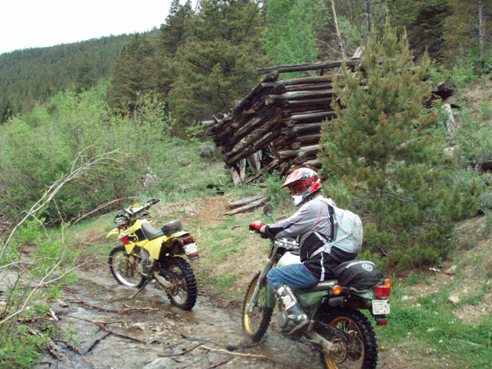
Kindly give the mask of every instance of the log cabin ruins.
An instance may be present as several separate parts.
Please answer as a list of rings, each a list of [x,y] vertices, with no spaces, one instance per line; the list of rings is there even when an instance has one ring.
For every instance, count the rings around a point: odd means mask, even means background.
[[[266,75],[233,109],[228,112],[203,123],[207,130],[223,153],[225,163],[235,184],[248,183],[260,178],[264,174],[275,170],[282,176],[295,167],[301,165],[316,169],[321,166],[317,158],[322,127],[327,126],[334,115],[331,102],[336,99],[332,84],[334,76],[342,65],[341,61],[283,66],[259,69],[258,71]],[[288,79],[279,79],[281,73],[304,72],[310,76]],[[360,59],[356,57],[346,61],[346,66],[353,70],[360,63]],[[433,94],[439,95],[439,87],[435,87]],[[447,84],[445,94],[451,94]]]

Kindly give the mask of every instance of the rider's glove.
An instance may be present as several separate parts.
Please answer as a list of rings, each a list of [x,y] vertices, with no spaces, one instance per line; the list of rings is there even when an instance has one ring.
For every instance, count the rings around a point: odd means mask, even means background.
[[[259,232],[257,233],[261,233],[260,229],[265,225],[263,222],[259,221],[252,222],[254,223],[249,224],[249,230]]]

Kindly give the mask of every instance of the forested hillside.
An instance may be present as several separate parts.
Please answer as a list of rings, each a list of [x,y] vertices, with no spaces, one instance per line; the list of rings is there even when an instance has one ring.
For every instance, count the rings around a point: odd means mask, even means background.
[[[131,36],[121,35],[50,47],[20,50],[0,55],[0,122],[4,122],[14,114],[31,111],[36,105],[46,102],[48,98],[60,91],[67,90],[74,90],[78,92],[89,89],[102,79],[110,78],[117,57],[122,47]]]

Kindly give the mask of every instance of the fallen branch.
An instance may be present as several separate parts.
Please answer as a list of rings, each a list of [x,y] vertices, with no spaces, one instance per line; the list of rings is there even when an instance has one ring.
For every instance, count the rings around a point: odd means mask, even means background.
[[[107,332],[104,336],[100,338],[93,342],[91,346],[86,350],[85,354],[87,354],[91,352],[99,342],[100,342],[112,334],[112,332]]]
[[[157,356],[162,357],[167,357],[182,356],[192,351],[196,348],[202,345],[202,343],[201,343],[194,345],[191,347],[183,350],[182,352],[178,353],[164,354],[160,354]]]
[[[70,302],[81,304],[90,308],[101,311],[115,313],[121,314],[134,312],[151,311],[158,311],[160,310],[156,308],[144,307],[138,307],[122,309],[113,309],[95,305],[86,302],[82,300],[66,300]]]
[[[74,219],[69,222],[70,226],[72,226],[74,225],[81,220],[105,208],[113,204],[128,198],[124,197],[126,198],[121,198],[110,201],[99,206],[93,210]]]
[[[201,345],[200,348],[208,351],[213,352],[222,353],[234,356],[245,357],[261,359],[268,359],[268,357],[264,355],[251,354],[247,353],[239,353],[233,352],[223,349],[216,349]]]

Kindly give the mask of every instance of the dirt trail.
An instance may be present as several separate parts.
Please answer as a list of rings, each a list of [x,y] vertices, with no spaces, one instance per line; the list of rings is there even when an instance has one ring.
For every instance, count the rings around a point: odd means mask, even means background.
[[[56,351],[58,358],[45,354],[35,368],[40,369],[53,368],[142,369],[164,368],[168,369],[247,368],[319,368],[318,356],[307,345],[295,343],[270,330],[261,344],[254,346],[242,335],[239,311],[229,311],[217,308],[207,296],[200,294],[196,307],[190,312],[185,312],[171,306],[161,290],[149,286],[132,299],[137,290],[117,285],[107,271],[94,272],[80,272],[80,279],[67,289],[66,300],[53,305],[54,313],[59,320],[57,325],[69,339],[56,341],[52,351]],[[233,354],[221,351],[234,348]]]

